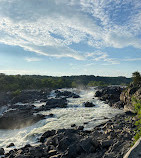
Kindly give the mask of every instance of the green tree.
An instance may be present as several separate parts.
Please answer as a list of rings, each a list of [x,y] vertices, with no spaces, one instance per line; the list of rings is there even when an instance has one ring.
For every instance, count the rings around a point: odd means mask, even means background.
[[[141,82],[141,76],[139,72],[137,71],[133,73],[132,74],[132,79],[134,84],[137,84]]]

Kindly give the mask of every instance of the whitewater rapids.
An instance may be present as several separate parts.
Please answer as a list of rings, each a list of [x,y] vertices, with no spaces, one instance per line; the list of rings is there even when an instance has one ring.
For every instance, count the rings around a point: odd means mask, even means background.
[[[67,128],[71,128],[71,125],[74,124],[77,126],[83,125],[85,127],[84,130],[88,130],[94,128],[95,126],[100,124],[115,116],[115,115],[119,114],[123,112],[122,110],[115,109],[93,97],[96,91],[94,88],[90,88],[86,90],[72,89],[62,89],[62,91],[65,90],[75,92],[80,95],[80,98],[69,98],[68,101],[68,107],[66,108],[58,108],[47,111],[39,112],[42,114],[47,115],[52,113],[55,116],[51,118],[47,117],[45,118],[47,119],[42,120],[31,126],[25,128],[12,130],[0,130],[0,147],[3,147],[6,151],[10,150],[14,148],[18,148],[22,147],[27,144],[37,144],[38,140],[42,134],[48,130],[57,129]],[[97,106],[93,107],[84,107],[83,103],[88,101],[92,102]],[[37,108],[46,103],[35,102],[34,104]],[[7,148],[5,147],[11,143],[15,143],[15,147]],[[50,97],[55,97],[54,91],[52,91]]]

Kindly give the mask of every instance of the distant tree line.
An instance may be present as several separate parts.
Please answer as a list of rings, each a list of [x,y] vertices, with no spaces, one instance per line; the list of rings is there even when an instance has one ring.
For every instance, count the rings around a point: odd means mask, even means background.
[[[103,77],[91,75],[87,76],[88,75],[73,76],[69,76],[55,77],[49,76],[31,75],[6,75],[2,73],[0,75],[0,91],[12,91],[30,89],[38,89],[49,88],[53,89],[60,88],[69,88],[83,86],[95,86],[114,85],[126,85],[130,83],[131,82],[131,78],[122,77]]]

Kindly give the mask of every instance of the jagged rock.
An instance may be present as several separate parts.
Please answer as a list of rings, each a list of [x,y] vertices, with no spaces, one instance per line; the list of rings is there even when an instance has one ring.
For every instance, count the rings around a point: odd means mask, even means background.
[[[40,114],[34,115],[33,111],[25,110],[20,110],[16,109],[18,110],[10,110],[3,114],[0,118],[0,129],[17,129],[25,127],[37,122],[45,118],[45,116]]]
[[[43,143],[45,140],[45,139],[54,135],[55,135],[56,130],[55,132],[55,130],[51,130],[46,132],[41,136],[40,141],[41,142]]]
[[[51,98],[53,99],[48,99],[46,103],[46,107],[49,108],[56,108],[57,107],[62,108],[66,107],[67,103],[67,100],[64,98],[59,99],[55,99]]]
[[[101,97],[102,93],[103,92],[97,91],[96,90],[95,97]]]
[[[106,102],[105,103],[109,104],[110,106],[118,108],[122,108],[124,106],[123,102],[120,102],[120,95],[123,90],[123,88],[119,86],[110,86],[108,87],[103,87],[95,93],[95,97],[97,97],[101,100]]]
[[[58,90],[55,91],[56,95],[56,98],[64,97],[67,98],[80,98],[80,96],[72,92],[68,91],[62,91],[62,92]]]
[[[15,143],[11,143],[5,147],[8,148],[16,145],[13,144]]]
[[[102,148],[108,148],[113,144],[113,140],[104,140],[106,141],[101,141],[101,144]]]
[[[76,127],[76,124],[72,124],[71,127]]]
[[[138,100],[140,100],[141,98],[141,87],[140,86],[136,87],[138,86],[131,86],[133,87],[129,87],[124,91],[122,92],[120,96],[120,100],[124,102],[125,106],[124,104],[124,111],[127,112],[125,111],[130,111],[134,113],[135,111],[134,107],[132,103],[132,97],[134,97]]]
[[[24,90],[20,92],[20,94],[12,98],[11,103],[14,104],[19,102],[26,103],[32,102],[36,100],[47,99],[47,95],[49,95],[50,91],[51,90],[48,89],[44,90]]]
[[[0,155],[4,155],[5,152],[3,148],[0,148]]]
[[[77,127],[77,130],[83,130],[84,128],[84,126],[81,126]]]
[[[84,106],[87,107],[94,107],[95,105],[94,104],[90,102],[88,102],[84,103]]]

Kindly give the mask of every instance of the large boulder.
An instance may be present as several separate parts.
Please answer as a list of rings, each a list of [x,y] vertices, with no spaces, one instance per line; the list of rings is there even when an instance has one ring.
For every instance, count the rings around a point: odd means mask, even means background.
[[[101,100],[106,102],[104,103],[107,103],[111,106],[115,107],[120,108],[124,105],[121,105],[123,104],[117,105],[114,104],[120,101],[120,95],[123,90],[123,88],[119,86],[110,86],[108,87],[103,87],[100,89],[95,93],[95,97],[97,97]]]
[[[60,98],[62,99],[58,98],[51,98],[53,99],[48,99],[46,103],[46,107],[49,108],[57,108],[55,107],[63,108],[67,106],[67,102],[66,98]]]
[[[32,102],[36,100],[40,100],[45,99],[43,100],[47,99],[48,94],[49,96],[50,90],[48,89],[44,90],[24,90],[20,92],[17,96],[15,96],[11,99],[11,103],[14,104],[19,102],[26,103]]]
[[[94,107],[96,105],[91,102],[85,102],[84,105],[86,107]]]
[[[0,129],[17,129],[25,127],[37,122],[45,118],[44,115],[36,114],[36,116],[33,112],[33,111],[26,110],[22,110],[16,109],[18,110],[10,110],[3,114],[0,118]]]
[[[41,142],[43,143],[45,140],[46,139],[49,137],[53,136],[53,134],[54,136],[56,131],[54,130],[50,130],[48,131],[47,131],[41,136],[40,141]]]
[[[68,91],[61,91],[57,90],[55,91],[56,95],[56,98],[64,97],[67,98],[80,98],[80,96],[72,92]]]

